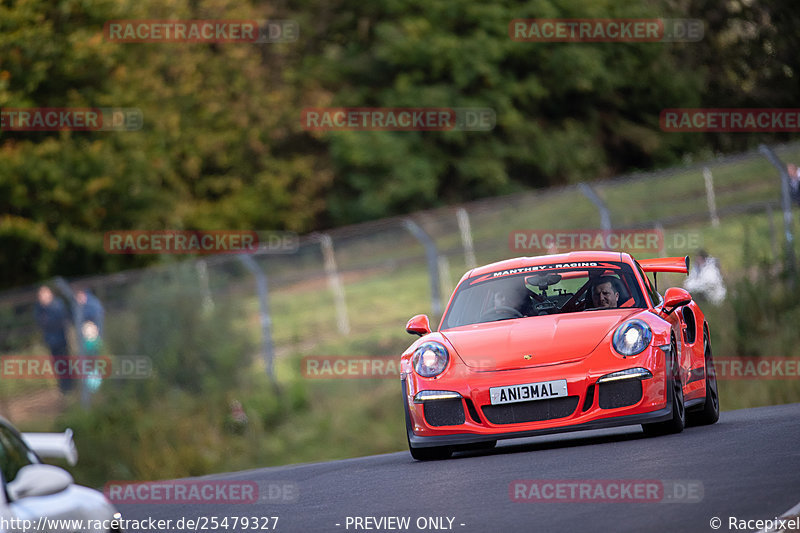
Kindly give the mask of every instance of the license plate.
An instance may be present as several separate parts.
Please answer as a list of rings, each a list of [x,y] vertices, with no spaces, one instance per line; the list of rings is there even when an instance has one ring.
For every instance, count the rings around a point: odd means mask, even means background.
[[[567,396],[567,384],[566,380],[556,380],[550,381],[490,388],[490,394],[491,404],[494,405],[528,401],[546,399]]]

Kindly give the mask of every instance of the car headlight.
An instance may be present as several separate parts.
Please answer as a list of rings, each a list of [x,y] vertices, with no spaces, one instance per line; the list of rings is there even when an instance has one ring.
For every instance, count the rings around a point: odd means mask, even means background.
[[[415,371],[422,377],[433,377],[438,375],[443,372],[447,365],[449,360],[449,355],[447,349],[441,344],[434,342],[427,342],[420,345],[413,354],[412,363]]]
[[[650,343],[652,339],[652,331],[646,322],[638,319],[634,319],[625,322],[617,328],[613,336],[613,346],[616,351],[624,356],[630,356],[635,355],[643,351]]]

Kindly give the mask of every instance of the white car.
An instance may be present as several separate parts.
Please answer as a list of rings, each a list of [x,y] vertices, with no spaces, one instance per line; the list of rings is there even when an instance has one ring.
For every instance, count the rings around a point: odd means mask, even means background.
[[[4,418],[0,417],[0,481],[3,489],[0,493],[0,533],[43,531],[52,532],[109,532],[119,531],[120,515],[103,494],[95,490],[75,484],[71,475],[65,469],[42,463],[40,456],[63,457],[72,464],[78,459],[69,429],[65,434],[21,434]]]

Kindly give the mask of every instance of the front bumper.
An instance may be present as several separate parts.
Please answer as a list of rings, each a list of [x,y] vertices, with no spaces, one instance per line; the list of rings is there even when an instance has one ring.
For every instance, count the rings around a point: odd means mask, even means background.
[[[405,374],[402,381],[409,443],[412,447],[455,446],[504,439],[668,421],[672,416],[672,388],[667,386],[666,356],[663,349],[652,346],[638,356],[622,359],[608,352],[596,357],[556,365],[487,372],[475,371],[462,364],[454,367],[437,378],[422,378],[412,372]],[[489,393],[491,387],[548,381],[556,379],[567,379],[567,397],[492,406]],[[648,378],[633,378],[610,383],[597,383],[600,378],[614,372],[633,368],[646,368],[653,376]],[[457,398],[420,401],[420,391],[448,391],[458,394]]]

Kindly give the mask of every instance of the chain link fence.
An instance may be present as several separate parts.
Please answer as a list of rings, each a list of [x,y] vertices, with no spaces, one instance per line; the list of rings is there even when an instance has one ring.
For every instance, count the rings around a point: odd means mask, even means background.
[[[224,354],[207,353],[206,346],[225,353],[243,352],[270,371],[272,359],[343,338],[352,338],[383,327],[402,329],[403,321],[417,312],[437,314],[461,276],[470,267],[519,255],[510,245],[510,234],[517,230],[586,230],[600,227],[601,213],[577,185],[526,192],[345,227],[300,237],[298,247],[290,253],[254,253],[250,264],[235,255],[164,259],[164,263],[145,269],[67,280],[74,289],[90,288],[106,308],[105,352],[115,354],[148,356],[156,362],[171,356],[172,379],[200,386],[203,372],[224,372],[230,369],[220,359]],[[767,216],[770,248],[775,255],[782,241],[775,217],[780,210],[781,184],[777,170],[757,151],[653,173],[629,175],[618,179],[590,182],[606,209],[612,228],[657,228],[680,231],[727,224],[743,215]],[[0,292],[0,355],[46,354],[34,317],[36,285]],[[650,254],[694,254],[697,243],[713,249],[715,244],[686,241],[682,249],[667,239],[663,248]],[[784,162],[800,162],[800,143],[771,147]],[[428,245],[412,231],[408,221],[430,238]],[[529,250],[525,255],[539,255],[546,250]],[[179,369],[196,369],[181,378]],[[195,341],[182,347],[187,337]],[[258,283],[259,271],[266,283]],[[709,172],[713,186],[709,195]]]

